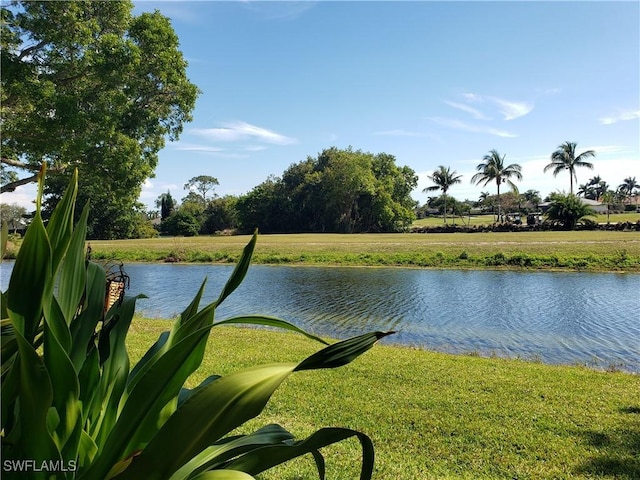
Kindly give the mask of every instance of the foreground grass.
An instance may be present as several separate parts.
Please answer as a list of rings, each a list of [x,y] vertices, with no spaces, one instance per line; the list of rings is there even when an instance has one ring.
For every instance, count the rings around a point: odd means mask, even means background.
[[[463,268],[557,269],[615,271],[640,271],[640,233],[611,231],[531,232],[512,232],[417,234],[290,234],[260,236],[253,258],[253,263],[274,264],[346,265]],[[166,260],[192,262],[213,262],[236,263],[249,236],[233,236],[165,237],[152,239],[91,242],[93,257],[98,260],[110,260],[130,262],[154,262]]]
[[[393,346],[379,345],[349,366],[334,370],[294,374],[277,392],[263,414],[248,426],[251,430],[268,423],[280,423],[301,438],[324,426],[348,427],[368,433],[376,445],[376,467],[374,478],[378,480],[419,479],[579,479],[607,478],[640,479],[640,377],[636,375],[600,372],[578,367],[561,367],[511,360],[449,355]],[[189,382],[192,387],[212,373],[224,374],[256,364],[300,360],[321,346],[295,334],[227,327],[213,329],[203,365]],[[356,441],[326,448],[327,478],[340,480],[356,478],[360,455],[359,445]],[[136,320],[128,337],[132,360],[136,361],[155,340],[160,332],[169,328],[169,321]],[[263,475],[266,480],[294,480],[315,478],[311,459],[305,458]]]

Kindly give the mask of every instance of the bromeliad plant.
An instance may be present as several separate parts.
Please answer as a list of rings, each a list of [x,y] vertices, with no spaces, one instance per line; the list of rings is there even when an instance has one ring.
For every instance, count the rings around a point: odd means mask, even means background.
[[[222,377],[213,374],[195,389],[184,389],[185,382],[201,363],[210,331],[216,326],[234,324],[258,324],[294,330],[323,343],[327,343],[282,320],[258,315],[236,317],[214,322],[215,309],[240,285],[247,272],[257,236],[252,238],[217,300],[199,309],[206,279],[190,304],[134,367],[130,368],[125,341],[138,297],[127,296],[104,313],[106,276],[102,267],[86,259],[84,248],[88,210],[85,206],[77,224],[73,225],[77,183],[77,172],[45,228],[40,211],[45,170],[40,173],[36,215],[26,234],[14,265],[8,289],[2,293],[2,381],[1,402],[3,476],[26,478],[102,479],[243,480],[291,459],[309,453],[314,457],[320,479],[324,478],[324,459],[318,449],[350,437],[357,437],[362,445],[361,479],[371,479],[375,451],[369,436],[345,428],[323,428],[304,440],[295,440],[292,434],[278,425],[269,425],[249,435],[231,435],[235,429],[260,413],[276,388],[294,371],[337,367],[349,363],[390,332],[374,332],[329,345],[299,363],[287,363],[258,366]]]

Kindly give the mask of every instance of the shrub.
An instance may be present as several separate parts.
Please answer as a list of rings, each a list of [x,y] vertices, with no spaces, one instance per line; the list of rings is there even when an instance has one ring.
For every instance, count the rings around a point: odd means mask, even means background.
[[[560,224],[567,230],[574,230],[578,222],[585,217],[595,214],[594,210],[590,207],[582,202],[580,198],[575,195],[552,194],[551,204],[546,213],[548,221],[554,224]]]
[[[279,425],[268,425],[251,434],[229,436],[230,432],[260,413],[276,388],[294,371],[337,367],[349,363],[388,333],[374,332],[329,345],[301,362],[258,366],[222,377],[213,374],[195,389],[184,389],[184,383],[202,362],[209,332],[216,326],[242,323],[264,325],[297,331],[316,341],[323,341],[282,320],[253,314],[214,322],[215,309],[240,285],[247,271],[257,237],[252,238],[217,300],[199,310],[206,279],[189,305],[132,369],[130,365],[125,342],[138,297],[123,296],[105,313],[106,274],[102,267],[86,259],[84,247],[89,208],[85,207],[75,228],[73,223],[77,183],[77,171],[45,229],[40,212],[44,171],[40,175],[36,214],[17,256],[7,291],[2,293],[2,372],[1,407],[4,476],[17,475],[21,478],[110,479],[247,479],[289,459],[311,453],[323,479],[324,460],[318,449],[350,437],[359,438],[363,451],[361,479],[370,479],[373,471],[373,444],[367,435],[341,427],[320,429],[305,440],[295,440],[292,434]],[[2,250],[5,254],[7,228],[2,231]],[[21,464],[28,471],[15,472]]]

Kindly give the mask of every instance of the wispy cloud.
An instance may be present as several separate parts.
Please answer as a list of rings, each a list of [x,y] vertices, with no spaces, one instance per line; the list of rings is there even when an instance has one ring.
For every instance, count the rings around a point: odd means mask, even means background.
[[[534,104],[523,101],[512,101],[497,97],[477,94],[473,93],[463,93],[462,96],[468,103],[489,103],[495,105],[504,118],[504,120],[512,120],[526,115],[534,109]],[[452,102],[445,102],[455,108],[467,111],[468,113],[476,112],[482,114],[478,110],[463,104]],[[479,119],[485,119],[487,118],[475,117]]]
[[[532,111],[534,107],[533,104],[525,102],[515,102],[509,101],[494,97],[489,97],[491,101],[495,102],[500,108],[500,110],[504,117],[504,120],[512,120],[526,115]]]
[[[470,114],[476,119],[481,120],[490,120],[490,118],[485,115],[479,110],[468,105],[461,103],[449,101],[446,100],[443,102],[452,107],[460,110]]]
[[[613,114],[606,117],[599,118],[600,123],[604,125],[608,125],[617,123],[621,121],[625,121],[632,120],[640,118],[640,109],[635,111],[619,111]]]
[[[432,117],[428,119],[442,126],[475,133],[482,133],[507,138],[513,138],[518,137],[518,135],[507,131],[483,125],[472,125],[456,119],[437,117]]]
[[[223,123],[221,128],[201,128],[191,129],[190,133],[200,136],[212,141],[221,142],[256,141],[269,144],[280,145],[288,145],[297,143],[296,139],[283,135],[273,131],[244,122],[243,121]]]

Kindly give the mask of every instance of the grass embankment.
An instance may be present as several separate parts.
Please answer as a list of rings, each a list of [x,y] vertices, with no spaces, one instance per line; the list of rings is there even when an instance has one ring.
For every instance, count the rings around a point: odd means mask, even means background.
[[[604,271],[640,271],[640,234],[636,232],[601,231],[541,232],[514,232],[415,234],[300,234],[261,235],[253,257],[253,263],[272,264],[345,265],[456,268],[558,269]],[[249,236],[164,237],[152,239],[109,241],[91,241],[93,259],[131,262],[148,262],[167,261],[236,263]]]
[[[296,373],[278,390],[262,415],[251,423],[251,429],[270,423],[280,423],[301,438],[324,426],[343,426],[366,432],[376,445],[375,480],[422,479],[588,479],[599,478],[640,479],[640,375],[601,372],[579,367],[562,367],[512,360],[457,356],[379,344],[353,363],[338,370]],[[226,374],[251,365],[283,361],[299,361],[322,346],[296,334],[228,327],[213,329],[204,364],[189,381],[192,388],[211,373]],[[326,448],[327,478],[340,479],[356,478],[361,454],[357,440]],[[169,328],[169,322],[136,320],[128,337],[132,358],[137,360],[155,340],[160,332]],[[312,460],[305,458],[261,477],[270,480],[297,480],[314,478]]]

